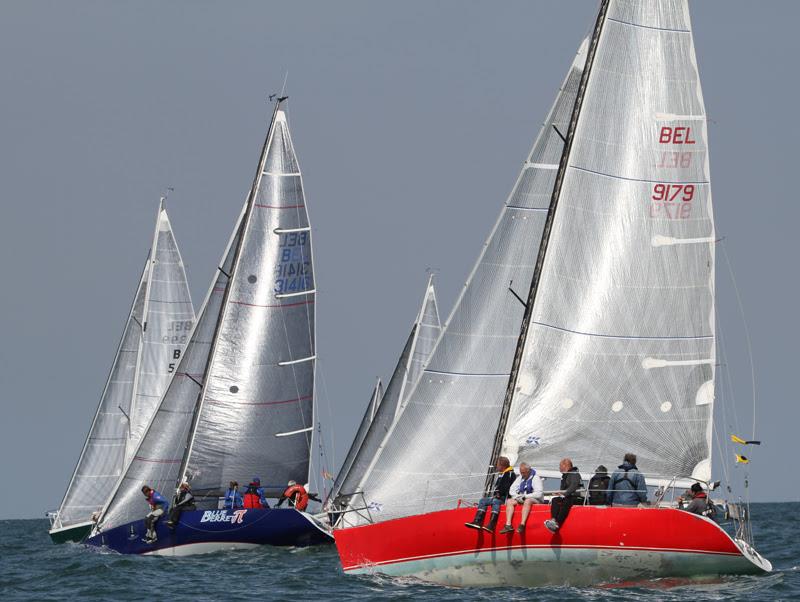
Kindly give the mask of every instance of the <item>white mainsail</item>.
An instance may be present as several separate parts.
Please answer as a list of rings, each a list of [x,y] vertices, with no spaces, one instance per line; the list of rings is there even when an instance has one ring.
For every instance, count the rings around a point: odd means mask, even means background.
[[[715,234],[712,211],[705,112],[686,1],[680,0],[641,2],[612,0],[602,20],[591,66],[562,165],[563,183],[554,193],[552,221],[538,285],[531,295],[532,309],[501,448],[513,460],[527,461],[537,468],[556,471],[560,457],[570,456],[584,471],[619,459],[627,452],[636,453],[641,471],[668,480],[677,476],[709,480],[711,473],[711,440],[715,363],[714,248]]]
[[[87,521],[104,506],[130,459],[131,451],[138,445],[142,430],[140,425],[150,420],[158,400],[165,390],[167,382],[183,351],[194,320],[194,314],[183,264],[162,199],[158,214],[153,243],[134,297],[134,302],[101,399],[79,460],[57,515],[54,527],[61,528]]]
[[[313,423],[314,367],[314,280],[311,255],[311,236],[299,168],[290,137],[287,120],[278,99],[251,190],[203,306],[184,356],[130,465],[101,520],[105,530],[142,517],[141,485],[147,484],[163,492],[171,492],[180,479],[188,478],[201,505],[204,494],[213,507],[229,481],[264,475],[269,495],[280,493],[290,479],[305,483],[309,468],[310,433]]]
[[[386,389],[362,436],[360,430],[337,477],[331,496],[334,500],[340,495],[347,496],[365,489],[365,478],[374,459],[379,452],[389,430],[402,413],[407,397],[419,379],[441,331],[432,274],[428,280],[420,309]]]
[[[585,55],[585,43],[579,51],[513,188],[416,386],[410,393],[400,416],[388,434],[383,448],[368,472],[367,502],[374,502],[384,509],[372,519],[383,520],[451,506],[462,493],[482,491],[517,342],[525,309],[514,293],[524,293],[530,284],[563,143],[581,77]]]

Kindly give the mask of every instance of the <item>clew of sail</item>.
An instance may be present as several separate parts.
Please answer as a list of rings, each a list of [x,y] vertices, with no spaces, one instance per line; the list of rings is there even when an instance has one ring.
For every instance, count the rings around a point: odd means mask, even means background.
[[[163,202],[159,208],[153,243],[137,288],[132,309],[93,423],[77,466],[58,513],[57,527],[65,527],[88,520],[103,508],[129,461],[143,430],[142,424],[150,420],[160,397],[163,393],[176,359],[169,359],[181,354],[186,344],[186,335],[191,328],[194,315],[184,267]]]
[[[285,112],[277,106],[267,138],[242,225],[242,233],[214,339],[190,445],[183,463],[185,476],[190,480],[196,495],[223,491],[229,481],[260,475],[268,495],[280,495],[290,479],[302,483],[308,479],[313,408],[315,358],[314,315],[315,292],[310,227],[304,199],[302,179],[292,143]]]
[[[389,432],[379,455],[373,459],[365,480],[367,501],[383,509],[371,517],[378,521],[449,507],[463,494],[481,492],[525,308],[511,291],[524,291],[531,281],[558,163],[563,147],[562,133],[566,131],[585,60],[585,43],[579,51],[510,194],[430,356],[427,366],[405,402],[401,414]]]
[[[502,451],[514,461],[526,461],[540,469],[555,470],[561,457],[570,456],[577,466],[589,470],[633,451],[643,472],[668,479],[677,476],[710,479],[715,354],[714,271],[714,228],[709,180],[706,121],[687,3],[679,0],[640,2],[613,0],[608,4],[573,130],[569,153],[564,156],[562,189],[553,195],[552,221],[522,353],[502,441]]]
[[[234,251],[238,243],[242,214],[198,315],[197,320],[189,336],[189,341],[171,380],[123,476],[105,508],[100,522],[103,529],[109,529],[141,518],[143,504],[140,489],[146,483],[168,497],[180,475],[181,462],[185,451],[196,404],[202,388],[202,381],[209,357],[212,341],[222,305],[222,301],[229,274],[233,264]]]

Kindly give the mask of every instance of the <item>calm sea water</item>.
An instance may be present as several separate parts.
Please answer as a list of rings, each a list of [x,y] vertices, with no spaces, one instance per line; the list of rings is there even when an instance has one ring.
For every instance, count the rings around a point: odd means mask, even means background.
[[[114,600],[255,600],[433,600],[440,602],[455,600],[562,600],[576,599],[599,600],[800,600],[800,503],[754,505],[752,513],[757,549],[774,564],[775,573],[759,577],[733,577],[698,583],[655,581],[627,588],[602,586],[587,588],[556,587],[533,589],[462,589],[431,586],[411,580],[394,580],[383,577],[351,577],[343,575],[334,546],[299,549],[262,548],[257,550],[222,553],[186,558],[130,557],[88,549],[76,544],[54,545],[49,541],[46,520],[0,521],[0,599],[5,600],[29,599]]]

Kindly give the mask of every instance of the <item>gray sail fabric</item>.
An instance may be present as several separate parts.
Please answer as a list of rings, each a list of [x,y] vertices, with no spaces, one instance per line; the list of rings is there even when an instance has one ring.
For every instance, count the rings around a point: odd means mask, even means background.
[[[378,521],[452,506],[460,496],[470,493],[474,495],[482,490],[523,316],[523,306],[509,290],[510,285],[518,293],[524,294],[529,288],[563,142],[553,126],[562,132],[566,131],[586,55],[581,51],[575,59],[508,199],[447,322],[419,381],[409,394],[403,411],[391,430],[380,454],[374,459],[365,479],[369,486],[365,493],[368,503],[382,510],[371,515]]]
[[[381,404],[384,394],[383,386],[379,378],[378,379],[363,416],[347,454],[334,482],[330,496],[331,499],[336,499],[342,491],[350,492],[342,489],[343,483],[347,480],[354,462],[363,442]]]
[[[369,484],[363,481],[372,462],[381,449],[389,430],[402,412],[405,405],[406,394],[412,391],[418,380],[440,333],[440,325],[432,274],[426,286],[422,304],[406,343],[388,384],[386,391],[354,458],[342,482],[340,493],[344,496],[369,489]],[[343,499],[341,505],[347,504],[348,500]]]
[[[422,306],[416,321],[416,331],[410,360],[408,364],[407,373],[396,414],[399,416],[405,406],[405,401],[420,378],[441,333],[441,325],[433,281],[433,274],[429,278]]]
[[[162,204],[159,213],[150,265],[142,339],[139,352],[138,368],[134,398],[129,414],[131,427],[127,461],[129,461],[153,415],[186,346],[194,321],[194,313],[184,267],[174,236],[166,210]]]
[[[122,473],[124,466],[129,431],[128,418],[133,391],[139,345],[150,261],[149,256],[136,290],[132,307],[127,320],[121,341],[118,349],[93,422],[78,463],[59,510],[55,527],[65,527],[90,520],[93,514],[101,509]]]
[[[314,283],[310,230],[300,173],[284,111],[277,110],[265,149],[264,170],[256,182],[255,198],[245,221],[238,259],[233,269],[226,306],[222,310],[192,444],[185,461],[186,475],[196,493],[223,491],[230,480],[242,481],[257,475],[270,495],[280,495],[290,479],[304,484],[308,476],[313,406],[315,355],[314,326]]]
[[[556,470],[560,458],[569,455],[580,469],[591,470],[598,464],[612,465],[627,452],[637,453],[639,469],[664,480],[679,476],[709,479],[711,472],[711,421],[713,412],[715,349],[714,274],[714,228],[709,180],[706,120],[687,3],[681,0],[611,1],[602,27],[557,206],[502,448],[512,460],[528,462],[540,470]]]
[[[187,446],[194,410],[198,401],[227,282],[233,263],[235,249],[238,244],[242,213],[203,304],[182,357],[131,461],[105,509],[99,526],[106,530],[141,518],[148,509],[140,490],[143,485],[149,485],[170,499],[180,475],[181,462]]]

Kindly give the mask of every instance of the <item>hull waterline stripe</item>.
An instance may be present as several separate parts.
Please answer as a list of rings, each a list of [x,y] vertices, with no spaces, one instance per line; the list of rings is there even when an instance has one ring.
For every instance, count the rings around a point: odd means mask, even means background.
[[[342,570],[347,571],[375,566],[379,566],[433,558],[447,557],[479,553],[502,552],[507,551],[533,549],[583,549],[587,550],[598,549],[602,550],[641,551],[649,551],[669,553],[690,553],[726,556],[743,556],[742,552],[729,552],[689,549],[621,546],[564,545],[560,546],[554,545],[527,545],[523,546],[501,546],[482,548],[478,549],[474,548],[442,553],[414,556],[383,561],[373,561],[365,564],[345,566]]]

